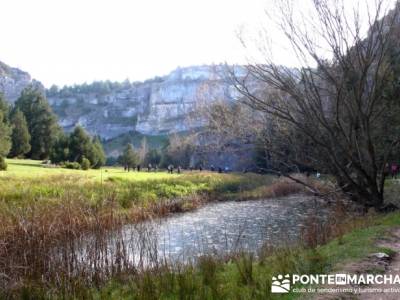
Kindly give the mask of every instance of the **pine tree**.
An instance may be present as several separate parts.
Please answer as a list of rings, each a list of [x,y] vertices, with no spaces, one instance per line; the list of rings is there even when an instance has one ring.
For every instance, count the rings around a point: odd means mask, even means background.
[[[31,150],[28,156],[34,159],[45,159],[49,157],[53,145],[60,130],[59,126],[57,124],[57,120],[48,103],[47,100],[41,91],[31,86],[25,89],[24,89],[19,98],[15,104],[15,108],[20,110],[25,116],[28,125],[28,129],[31,136]]]
[[[0,94],[0,110],[3,114],[3,122],[8,123],[8,121],[9,111],[10,107],[5,98],[4,94],[1,91]]]
[[[8,154],[11,147],[11,139],[10,135],[11,133],[11,129],[9,126],[5,121],[4,115],[3,111],[0,110],[0,157],[4,157]]]
[[[92,156],[93,161],[93,157],[92,152],[93,148],[90,136],[87,133],[82,127],[76,126],[74,130],[71,134],[69,138],[69,161],[75,161],[81,163],[83,157],[88,157]]]
[[[91,161],[93,168],[97,169],[106,164],[106,156],[104,152],[103,147],[99,138],[98,137],[94,137],[92,143],[92,147],[93,157]]]
[[[63,133],[60,133],[57,137],[56,141],[54,143],[52,150],[50,154],[50,158],[51,162],[57,164],[59,163],[68,161],[70,156],[69,141],[69,136]]]
[[[30,141],[31,137],[29,133],[28,126],[24,114],[18,109],[16,109],[11,118],[12,133],[11,135],[12,145],[10,153],[10,157],[15,157],[22,156],[29,152],[31,148]]]
[[[119,160],[120,160],[120,162],[129,172],[130,168],[135,168],[135,166],[139,163],[140,159],[140,158],[138,154],[134,149],[131,144],[127,144],[122,155]]]

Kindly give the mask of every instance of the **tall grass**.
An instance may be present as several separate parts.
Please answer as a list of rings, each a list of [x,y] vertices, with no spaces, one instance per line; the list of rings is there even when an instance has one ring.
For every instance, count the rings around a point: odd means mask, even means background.
[[[0,266],[0,298],[79,298],[106,297],[115,292],[115,299],[129,295],[138,295],[138,299],[178,298],[183,299],[224,299],[240,288],[244,298],[268,297],[269,278],[263,275],[295,267],[289,258],[298,255],[295,251],[283,257],[277,252],[271,252],[259,260],[247,254],[234,254],[223,257],[206,256],[184,266],[166,261],[158,251],[156,238],[151,229],[138,222],[149,218],[192,209],[212,200],[239,200],[285,196],[291,193],[305,192],[302,187],[284,180],[277,180],[269,176],[228,174],[198,173],[176,177],[134,181],[119,177],[108,176],[104,181],[91,180],[73,173],[63,173],[52,176],[27,177],[21,176],[0,176]],[[121,226],[127,223],[136,223],[132,235],[128,237]],[[273,259],[271,268],[265,268],[263,262]]]

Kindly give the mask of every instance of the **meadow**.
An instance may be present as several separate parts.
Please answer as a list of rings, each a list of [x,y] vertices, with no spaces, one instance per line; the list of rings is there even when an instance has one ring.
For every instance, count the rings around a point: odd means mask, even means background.
[[[171,175],[164,171],[154,172],[126,172],[120,168],[109,168],[85,171],[44,166],[39,161],[23,160],[8,160],[9,171],[0,172],[0,287],[0,299],[218,299],[267,299],[275,297],[269,293],[272,275],[290,273],[323,273],[332,271],[344,262],[361,259],[373,251],[391,251],[376,246],[375,241],[386,234],[387,229],[400,225],[400,217],[397,212],[386,216],[374,216],[355,218],[339,205],[333,208],[331,218],[326,226],[321,226],[311,220],[302,233],[301,242],[297,247],[277,248],[267,244],[259,252],[257,256],[247,253],[217,254],[200,257],[191,264],[185,265],[155,260],[150,268],[142,268],[129,262],[129,250],[123,238],[122,225],[169,214],[194,209],[210,201],[233,200],[243,200],[278,197],[306,191],[296,184],[275,176],[237,173],[222,174],[207,172],[185,172]],[[151,237],[143,233],[143,251],[152,252]],[[114,238],[112,248],[116,250],[110,260],[110,233]],[[87,254],[84,262],[78,253],[84,248]],[[398,185],[391,184],[393,195]],[[282,298],[296,298],[292,293]],[[88,236],[92,242],[88,246]]]
[[[132,267],[123,265],[123,260],[106,262],[108,266],[92,271],[92,266],[98,264],[100,259],[98,254],[107,249],[109,241],[105,238],[112,232],[118,234],[124,224],[138,222],[146,219],[194,209],[209,201],[230,200],[243,200],[261,197],[272,197],[300,191],[300,187],[284,182],[278,182],[276,177],[265,175],[233,173],[223,174],[196,171],[179,174],[169,174],[165,171],[153,172],[126,172],[121,168],[106,168],[98,170],[74,170],[45,165],[38,161],[9,159],[8,170],[0,173],[0,272],[0,290],[7,291],[8,295],[21,295],[24,290],[39,287],[48,289],[65,287],[65,295],[74,295],[78,282],[86,287],[102,283],[107,279]],[[78,249],[86,240],[88,236],[93,236],[95,239],[93,255],[83,267],[76,255]]]
[[[5,172],[0,172],[0,200],[2,204],[12,205],[13,203],[19,206],[34,204],[38,206],[50,203],[54,204],[72,200],[82,201],[87,205],[98,207],[111,204],[122,212],[138,209],[154,213],[164,214],[170,205],[172,210],[188,210],[208,201],[221,200],[243,200],[249,198],[272,197],[284,191],[266,189],[277,179],[272,176],[265,175],[233,173],[221,174],[214,172],[185,171],[180,174],[168,174],[164,169],[157,172],[147,172],[147,170],[126,172],[120,167],[113,167],[94,170],[74,170],[42,164],[40,161],[11,159],[7,161],[9,169]]]

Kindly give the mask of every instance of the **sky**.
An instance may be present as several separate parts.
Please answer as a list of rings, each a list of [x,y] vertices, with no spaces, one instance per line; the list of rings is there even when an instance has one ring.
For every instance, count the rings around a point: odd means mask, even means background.
[[[1,17],[0,22],[1,42],[0,61],[28,72],[47,86],[54,84],[60,85],[105,80],[121,81],[127,78],[131,80],[142,80],[167,73],[179,66],[243,61],[243,50],[236,36],[236,29],[246,23],[252,22],[262,14],[264,3],[258,0],[197,0],[77,0],[0,0]]]
[[[266,21],[265,11],[272,8],[273,0],[34,0],[0,0],[1,17],[0,22],[0,61],[28,72],[47,87],[53,84],[61,86],[98,80],[122,81],[126,79],[136,81],[164,75],[177,68],[193,65],[227,63],[243,63],[247,61],[246,53],[237,37],[237,32],[244,28],[256,28]],[[278,63],[289,64],[293,63],[292,58],[282,54],[277,57]],[[272,35],[271,39],[279,44],[279,37]],[[302,0],[297,0],[300,6]]]

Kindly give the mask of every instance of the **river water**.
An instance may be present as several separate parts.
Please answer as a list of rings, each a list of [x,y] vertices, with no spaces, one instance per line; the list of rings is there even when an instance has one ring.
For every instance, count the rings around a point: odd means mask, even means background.
[[[310,216],[323,220],[327,218],[328,210],[322,201],[309,196],[297,195],[282,198],[237,202],[233,201],[225,202],[219,202],[208,204],[192,212],[187,212],[134,225],[126,225],[123,229],[123,238],[132,248],[131,258],[137,260],[138,255],[143,255],[143,248],[147,248],[149,253],[158,253],[156,256],[175,260],[184,261],[203,254],[216,253],[220,254],[243,250],[256,253],[265,244],[276,246],[294,243],[298,240],[301,229]],[[148,242],[150,237],[153,242]],[[142,246],[146,242],[146,247]]]

